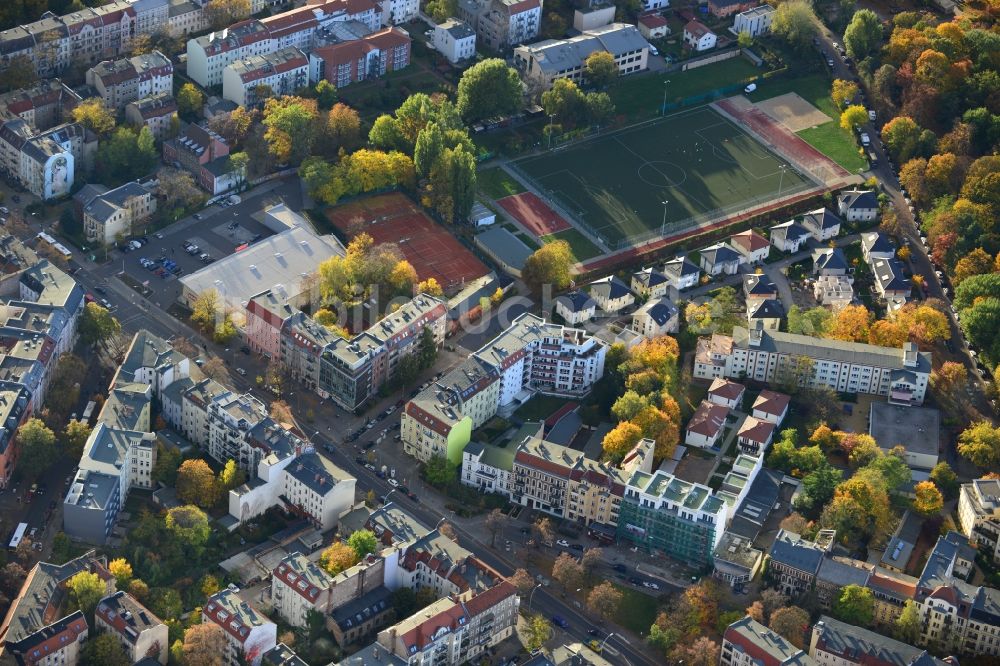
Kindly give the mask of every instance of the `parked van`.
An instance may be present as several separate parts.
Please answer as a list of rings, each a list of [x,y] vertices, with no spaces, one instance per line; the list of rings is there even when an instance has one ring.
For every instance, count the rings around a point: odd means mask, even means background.
[[[757,84],[755,83],[750,83],[750,84],[746,86],[744,90],[745,94],[749,94],[754,92],[757,88]]]

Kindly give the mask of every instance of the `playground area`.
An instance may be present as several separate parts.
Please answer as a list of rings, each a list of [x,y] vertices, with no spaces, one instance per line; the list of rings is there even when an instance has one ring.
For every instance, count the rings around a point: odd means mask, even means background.
[[[653,239],[720,216],[732,215],[817,187],[817,179],[802,172],[798,162],[774,151],[737,124],[738,118],[727,117],[710,106],[701,106],[643,125],[616,132],[512,163],[511,168],[530,181],[555,205],[550,208],[535,197],[525,201],[523,194],[512,197],[503,208],[539,236],[558,232],[569,216],[599,242],[601,252],[612,252],[649,242]]]
[[[433,277],[447,293],[457,291],[467,282],[487,274],[489,270],[476,256],[441,225],[434,221],[416,204],[403,194],[392,193],[362,198],[328,209],[325,215],[347,241],[364,232],[368,233],[376,244],[390,243],[397,246],[406,260],[413,266],[422,281]]]

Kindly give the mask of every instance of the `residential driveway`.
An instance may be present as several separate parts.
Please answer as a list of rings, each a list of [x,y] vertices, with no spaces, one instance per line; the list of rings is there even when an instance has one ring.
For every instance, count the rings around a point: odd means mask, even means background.
[[[764,264],[764,270],[765,274],[775,285],[778,291],[779,298],[786,311],[795,304],[789,282],[787,277],[778,266],[777,264]]]

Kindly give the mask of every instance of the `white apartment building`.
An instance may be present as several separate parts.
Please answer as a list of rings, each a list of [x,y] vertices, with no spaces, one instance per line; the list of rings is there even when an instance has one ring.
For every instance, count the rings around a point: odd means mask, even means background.
[[[358,21],[374,31],[380,27],[382,11],[373,0],[326,0],[326,1],[297,8],[259,20],[252,19],[237,23],[227,29],[189,40],[187,44],[188,74],[195,82],[204,87],[223,84],[223,71],[230,63],[256,56],[260,56],[290,47],[308,51],[317,45],[316,36],[318,31],[337,21]]]
[[[257,106],[267,96],[280,96],[289,95],[308,85],[309,60],[303,52],[293,46],[272,52],[236,61],[225,67],[222,76],[223,98],[232,101],[241,106]],[[257,91],[262,89],[270,93],[262,98]]]
[[[671,285],[679,291],[693,287],[698,284],[700,277],[700,267],[685,257],[681,256],[666,262],[662,268],[662,272],[668,279]]]
[[[155,51],[126,59],[102,61],[87,71],[86,76],[87,83],[95,88],[107,108],[120,112],[129,103],[150,96],[173,93],[173,66],[171,60],[159,51]]]
[[[381,24],[390,26],[403,24],[418,18],[419,8],[419,0],[380,0],[379,3],[381,10]]]
[[[504,51],[524,42],[528,42],[536,38],[540,32],[542,12],[542,0],[460,0],[458,4],[458,17],[473,27],[482,43],[495,51]]]
[[[267,418],[267,411],[263,403],[251,394],[236,394],[229,392],[220,395],[208,405],[208,434],[207,449],[210,456],[222,463],[232,458],[242,470],[250,474],[255,471],[265,452],[254,448],[248,443],[246,435],[249,431]]]
[[[202,622],[211,622],[222,628],[227,640],[224,659],[227,666],[236,666],[242,663],[248,663],[252,666],[260,666],[262,655],[277,644],[277,625],[241,598],[233,585],[210,596],[202,611]]]
[[[271,583],[271,597],[274,608],[286,622],[293,626],[301,628],[307,627],[307,617],[310,610],[325,613],[329,606],[330,589],[333,584],[333,578],[317,564],[297,551],[285,557],[272,572]]]
[[[165,666],[167,659],[169,643],[167,626],[157,616],[126,592],[119,591],[99,601],[94,614],[96,628],[101,631],[110,633],[117,637],[131,663],[137,663],[148,657]]]
[[[433,42],[434,48],[441,53],[453,64],[470,59],[476,55],[476,34],[472,27],[463,21],[455,19],[449,19],[434,28]]]
[[[493,416],[499,407],[528,400],[535,392],[565,396],[581,396],[587,394],[594,383],[603,375],[606,344],[582,330],[556,325],[530,314],[523,314],[507,329],[472,355],[468,361],[422,392],[405,406],[401,427],[404,451],[424,461],[435,455],[446,455],[453,464],[461,463],[462,451],[471,438],[471,431]]]
[[[1000,480],[982,478],[961,485],[958,508],[960,529],[981,551],[989,555],[993,562],[1000,562]]]
[[[541,90],[549,89],[556,79],[566,78],[579,83],[585,78],[584,66],[586,60],[593,52],[604,51],[613,55],[621,76],[646,70],[648,66],[649,44],[634,25],[619,23],[607,25],[583,31],[578,35],[566,39],[548,40],[515,48],[514,53],[515,66],[525,78],[531,81]]]
[[[876,191],[855,189],[842,192],[837,196],[838,210],[841,217],[848,221],[872,221],[878,218],[879,210],[878,197]]]
[[[746,32],[753,38],[769,33],[775,10],[771,5],[764,4],[742,12],[738,13],[735,18],[732,30],[736,35]]]
[[[471,487],[478,488],[481,492],[498,494],[504,496],[509,496],[511,487],[514,452],[510,447],[502,448],[478,442],[471,442],[463,449],[460,479],[463,484]]]
[[[694,377],[706,379],[721,377],[737,378],[744,376],[758,381],[769,382],[786,380],[810,387],[828,387],[839,392],[884,395],[894,404],[920,405],[925,397],[931,368],[930,353],[919,351],[914,343],[905,343],[901,349],[824,339],[775,331],[766,331],[759,327],[752,330],[736,326],[732,336],[716,335],[699,340],[694,363]]]

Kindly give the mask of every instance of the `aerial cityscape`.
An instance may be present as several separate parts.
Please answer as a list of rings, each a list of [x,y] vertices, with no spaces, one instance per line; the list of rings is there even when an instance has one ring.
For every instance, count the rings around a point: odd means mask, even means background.
[[[0,663],[21,666],[711,666],[1000,664],[1000,4],[983,0],[24,0],[0,1],[0,481]]]

